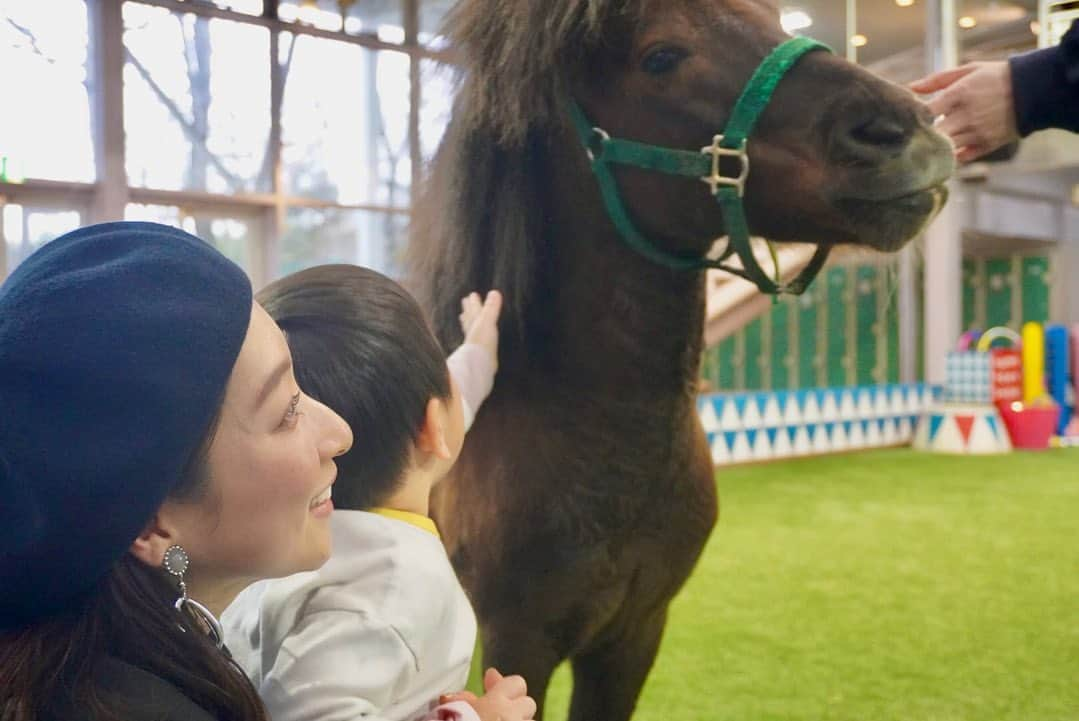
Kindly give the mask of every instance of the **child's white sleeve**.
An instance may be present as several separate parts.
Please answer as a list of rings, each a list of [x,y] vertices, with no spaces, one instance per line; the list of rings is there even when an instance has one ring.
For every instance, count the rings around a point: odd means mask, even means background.
[[[306,615],[284,641],[271,669],[264,669],[259,692],[273,721],[388,721],[382,712],[392,705],[395,694],[410,684],[416,673],[416,660],[411,649],[391,626],[371,623],[362,614],[350,611],[326,610]]]
[[[466,432],[470,427],[478,410],[493,388],[494,379],[497,368],[494,360],[488,351],[478,344],[464,343],[446,359],[449,372],[459,389],[464,410],[464,425]]]

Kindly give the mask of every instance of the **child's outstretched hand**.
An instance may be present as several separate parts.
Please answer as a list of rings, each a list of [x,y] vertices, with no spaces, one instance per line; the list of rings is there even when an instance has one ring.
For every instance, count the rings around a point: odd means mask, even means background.
[[[440,700],[441,704],[453,701],[465,701],[472,706],[482,721],[532,721],[537,709],[535,701],[528,695],[526,681],[520,676],[505,677],[493,667],[486,670],[483,681],[485,690],[484,696],[478,698],[470,692],[464,692],[443,696]]]
[[[462,311],[459,317],[465,338],[464,342],[477,344],[487,350],[497,367],[498,361],[498,321],[503,301],[501,293],[496,290],[491,290],[482,302],[478,293],[474,292],[462,299],[461,304]]]

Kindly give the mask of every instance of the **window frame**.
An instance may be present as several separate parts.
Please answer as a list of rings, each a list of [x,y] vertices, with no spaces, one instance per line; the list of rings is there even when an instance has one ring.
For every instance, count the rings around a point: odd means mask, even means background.
[[[94,183],[56,181],[27,178],[19,182],[0,181],[0,208],[5,203],[77,209],[88,224],[122,219],[128,203],[175,206],[208,214],[258,216],[257,240],[252,246],[248,271],[256,288],[274,279],[289,210],[295,208],[358,210],[409,216],[423,168],[419,126],[422,103],[421,61],[452,62],[452,52],[427,47],[419,42],[420,0],[400,0],[404,25],[403,43],[388,42],[372,34],[348,34],[280,20],[277,16],[278,0],[264,0],[261,17],[189,0],[86,0],[90,19],[90,55],[87,69],[99,91],[91,100],[96,174]],[[266,61],[270,66],[271,99],[270,144],[271,186],[268,192],[232,194],[155,189],[129,185],[126,175],[123,82],[125,57],[122,7],[127,2],[267,28],[271,37]],[[340,203],[289,194],[282,181],[281,99],[284,91],[281,69],[277,61],[282,32],[359,45],[372,51],[392,51],[406,54],[409,59],[409,104],[407,143],[412,180],[408,205],[391,206],[377,203]],[[8,272],[6,239],[0,222],[0,281]]]

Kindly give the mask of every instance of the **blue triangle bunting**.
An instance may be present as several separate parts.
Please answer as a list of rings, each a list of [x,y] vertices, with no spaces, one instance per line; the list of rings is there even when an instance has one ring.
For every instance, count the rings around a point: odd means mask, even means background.
[[[776,440],[779,430],[778,428],[770,428],[766,430],[766,431],[770,444],[774,447]]]
[[[749,429],[745,431],[750,448],[754,447],[756,437],[759,429]]]
[[[933,440],[937,439],[937,434],[941,432],[941,427],[944,423],[944,413],[932,413],[929,417],[929,443],[932,443]]]
[[[728,451],[733,451],[738,432],[734,431],[724,431],[724,437],[727,447]]]

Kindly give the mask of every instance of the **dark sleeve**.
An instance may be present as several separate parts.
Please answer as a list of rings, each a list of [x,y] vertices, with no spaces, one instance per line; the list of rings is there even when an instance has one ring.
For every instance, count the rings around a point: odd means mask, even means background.
[[[95,677],[101,690],[107,694],[123,710],[122,717],[127,721],[218,721],[212,715],[192,701],[174,686],[161,678],[142,669],[109,657],[103,661],[96,670]]]
[[[1079,133],[1079,19],[1072,24],[1058,47],[1043,49],[1012,57],[1010,62],[1017,127],[1021,137],[1045,128],[1060,128]]]

